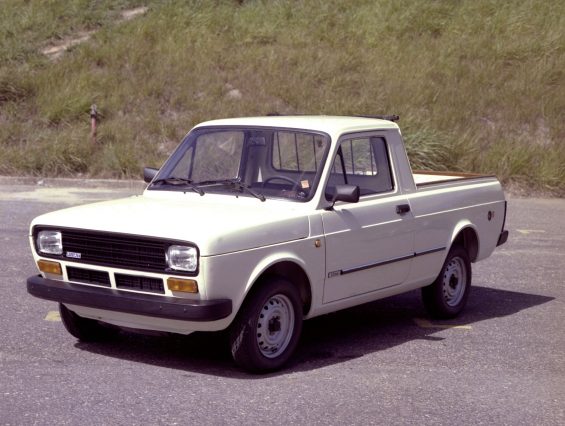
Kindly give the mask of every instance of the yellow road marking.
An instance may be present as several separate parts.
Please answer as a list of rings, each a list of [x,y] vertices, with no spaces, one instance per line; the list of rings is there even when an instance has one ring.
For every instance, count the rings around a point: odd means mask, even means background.
[[[546,233],[546,231],[544,230],[535,230],[521,229],[517,229],[516,231],[524,235],[527,235],[533,233]]]
[[[425,319],[419,318],[414,318],[414,322],[421,328],[438,329],[456,329],[471,330],[473,326],[465,325],[456,325],[438,324],[434,324],[431,322]]]
[[[44,320],[54,322],[59,322],[62,320],[58,311],[49,311],[44,319]]]

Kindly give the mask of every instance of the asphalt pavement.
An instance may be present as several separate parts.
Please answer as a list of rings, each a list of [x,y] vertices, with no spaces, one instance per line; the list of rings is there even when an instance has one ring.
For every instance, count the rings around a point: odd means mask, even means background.
[[[107,343],[79,343],[65,331],[57,313],[57,304],[28,296],[25,284],[27,277],[36,273],[27,238],[30,220],[39,214],[68,206],[140,193],[142,185],[76,186],[70,181],[59,187],[0,182],[0,247],[3,257],[0,268],[0,425],[189,425],[257,424],[338,425],[344,424],[421,425],[565,425],[565,199],[509,199],[507,226],[511,238],[488,259],[473,265],[473,288],[466,311],[454,321],[433,321],[426,315],[417,291],[307,321],[298,351],[287,370],[259,377],[239,371],[232,362],[221,334],[194,334],[189,336],[122,334]]]

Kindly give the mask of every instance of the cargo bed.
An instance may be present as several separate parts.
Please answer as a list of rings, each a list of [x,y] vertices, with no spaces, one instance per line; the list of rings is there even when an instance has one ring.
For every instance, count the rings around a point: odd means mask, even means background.
[[[495,176],[490,175],[485,175],[469,173],[455,172],[450,172],[422,171],[414,171],[413,175],[414,181],[417,187],[420,187],[435,184],[444,183],[462,180],[484,178],[491,178]]]

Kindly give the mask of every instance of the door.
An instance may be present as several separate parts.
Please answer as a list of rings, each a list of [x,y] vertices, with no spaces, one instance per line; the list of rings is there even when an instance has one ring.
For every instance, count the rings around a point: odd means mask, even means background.
[[[340,184],[359,185],[361,194],[359,203],[337,203],[333,209],[322,213],[326,245],[326,275],[323,302],[328,303],[373,292],[402,284],[409,274],[414,251],[413,217],[407,200],[395,187],[391,167],[390,158],[385,138],[376,136],[358,136],[341,141],[326,188],[326,198],[331,199],[334,186]]]

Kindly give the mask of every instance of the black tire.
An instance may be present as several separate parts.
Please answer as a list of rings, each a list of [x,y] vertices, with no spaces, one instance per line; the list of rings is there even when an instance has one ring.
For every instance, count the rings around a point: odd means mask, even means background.
[[[303,316],[301,298],[298,290],[291,282],[278,278],[272,278],[262,283],[250,294],[241,307],[229,331],[229,340],[232,357],[238,366],[250,372],[258,373],[272,371],[279,369],[286,363],[296,349],[302,329]]]
[[[464,308],[467,302],[471,287],[472,274],[471,265],[467,251],[463,247],[457,246],[450,250],[440,273],[436,279],[431,285],[422,288],[422,296],[423,302],[428,312],[433,318],[444,319],[456,317]]]
[[[108,328],[103,326],[98,322],[94,320],[81,317],[59,302],[59,310],[62,321],[67,331],[73,336],[79,340],[85,342],[90,342],[103,340],[109,337],[114,333]]]

